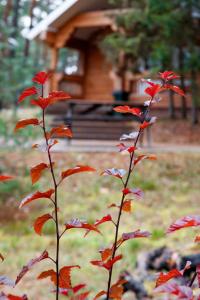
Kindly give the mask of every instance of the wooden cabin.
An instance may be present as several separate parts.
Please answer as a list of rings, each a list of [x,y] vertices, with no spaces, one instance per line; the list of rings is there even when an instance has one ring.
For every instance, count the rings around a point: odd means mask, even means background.
[[[72,118],[73,110],[77,103],[80,108],[77,112],[79,116],[85,112],[91,112],[98,111],[99,118],[99,108],[104,113],[108,108],[108,114],[111,115],[112,105],[116,104],[113,96],[113,92],[116,88],[112,73],[113,68],[104,55],[101,50],[100,43],[105,35],[115,30],[114,18],[112,18],[113,14],[119,13],[119,10],[115,9],[109,5],[108,0],[67,0],[47,17],[33,28],[29,32],[27,37],[31,40],[37,39],[47,44],[50,50],[50,70],[53,75],[50,84],[50,89],[59,90],[63,90],[69,93],[74,101],[70,111],[67,102],[61,102],[52,108],[55,114],[61,113],[62,114],[66,113],[68,118]],[[135,82],[133,82],[130,100],[133,104],[141,105],[145,98],[144,92],[145,85],[135,77]],[[164,105],[166,109],[168,105],[166,102],[161,102],[160,106]],[[61,59],[64,54],[64,65],[60,65]],[[178,107],[181,100],[179,96],[176,103]],[[90,119],[96,121],[97,115]]]
[[[69,92],[73,99],[78,99],[97,100],[112,101],[112,81],[109,75],[111,67],[100,50],[98,44],[103,35],[112,30],[113,22],[107,14],[110,7],[106,0],[69,0],[64,2],[61,6],[31,30],[28,35],[29,39],[39,39],[46,43],[50,48],[51,62],[50,70],[53,74],[51,85],[51,89],[61,89]],[[59,71],[59,56],[66,48],[66,65]]]
[[[90,101],[114,102],[113,94],[115,89],[112,71],[113,68],[104,55],[101,50],[100,43],[103,38],[109,33],[115,30],[114,18],[112,16],[120,12],[118,9],[110,5],[108,0],[67,0],[64,3],[28,32],[27,38],[31,40],[36,39],[42,41],[48,45],[50,52],[50,70],[53,74],[50,88],[56,90],[61,89],[66,91],[75,99]],[[131,100],[138,99],[144,99],[143,94],[145,84],[138,81],[139,77],[135,76],[135,82],[132,83]],[[64,65],[60,65],[62,55],[66,57]],[[177,99],[177,107],[179,105]]]
[[[106,59],[100,48],[99,44],[103,37],[114,30],[114,23],[110,15],[115,11],[108,3],[108,0],[67,0],[59,7],[32,29],[29,32],[27,36],[30,40],[36,39],[47,44],[50,51],[50,66],[49,70],[53,74],[50,84],[50,90],[63,90],[69,93],[72,97],[72,101],[62,101],[51,108],[49,112],[55,114],[54,122],[57,123],[64,118],[64,121],[72,126],[74,137],[80,139],[118,139],[122,133],[133,131],[133,124],[132,120],[123,119],[119,120],[117,114],[113,114],[112,106],[114,103],[112,94],[113,92],[113,82],[111,74],[112,66]],[[65,62],[61,66],[61,60]]]

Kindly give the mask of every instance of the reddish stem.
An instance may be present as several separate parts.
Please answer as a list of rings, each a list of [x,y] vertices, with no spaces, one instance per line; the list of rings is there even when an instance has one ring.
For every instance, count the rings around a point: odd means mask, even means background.
[[[195,272],[192,277],[188,285],[189,287],[193,287],[192,286],[197,276],[197,272]]]
[[[122,195],[121,202],[119,210],[119,212],[116,224],[115,237],[113,247],[112,258],[114,260],[117,249],[118,249],[117,244],[118,239],[120,222],[122,213],[123,203],[124,205],[125,194],[123,193]],[[135,151],[135,150],[131,153],[130,158],[130,160],[128,172],[126,180],[123,184],[124,188],[127,188],[129,182],[130,176],[133,170],[132,165],[134,157]],[[107,293],[106,300],[109,300],[110,289],[111,285],[113,269],[113,266],[112,266],[109,271],[109,275],[107,289]],[[152,97],[149,105],[143,116],[143,121],[145,121],[148,114],[150,110],[152,103],[154,97]],[[138,142],[143,132],[143,130],[144,129],[140,128],[136,139],[134,143],[134,148],[136,148]]]
[[[46,128],[45,117],[45,111],[43,108],[42,119],[42,127],[44,135],[47,151],[50,168],[50,170],[53,182],[54,188],[54,210],[55,214],[56,234],[56,258],[54,261],[56,265],[56,280],[57,284],[56,289],[56,300],[59,300],[59,248],[60,236],[59,229],[58,210],[58,191],[57,193],[58,186],[55,175],[53,163],[49,146],[49,142],[48,141]],[[42,87],[42,98],[43,96],[43,85]]]

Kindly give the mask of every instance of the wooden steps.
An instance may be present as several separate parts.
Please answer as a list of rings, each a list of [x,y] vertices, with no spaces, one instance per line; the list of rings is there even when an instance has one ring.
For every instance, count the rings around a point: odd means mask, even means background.
[[[140,121],[139,117],[132,115],[124,114],[120,114],[113,111],[114,106],[118,105],[118,103],[114,104],[115,103],[107,104],[109,103],[96,102],[92,103],[90,102],[74,101],[70,101],[66,110],[63,106],[63,111],[53,117],[52,126],[57,126],[61,124],[65,124],[71,128],[73,135],[73,140],[102,140],[106,141],[113,140],[119,140],[123,134],[128,134],[132,132],[137,131],[139,126]],[[142,109],[146,109],[140,105],[138,106]]]

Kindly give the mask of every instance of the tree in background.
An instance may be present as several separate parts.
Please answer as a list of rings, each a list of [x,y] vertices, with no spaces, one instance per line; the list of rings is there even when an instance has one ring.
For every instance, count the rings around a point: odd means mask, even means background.
[[[121,8],[121,13],[114,16],[118,29],[114,32],[106,36],[102,43],[102,48],[106,54],[109,60],[117,67],[123,78],[125,71],[130,70],[135,73],[141,72],[148,68],[149,61],[148,57],[151,50],[151,45],[150,40],[154,39],[154,35],[150,34],[152,32],[148,23],[148,11],[146,10],[146,6],[145,1],[130,1],[114,0],[110,2]]]
[[[45,0],[41,1],[35,0],[0,0],[0,62],[1,66],[0,73],[0,90],[1,94],[0,99],[0,108],[4,105],[15,104],[18,94],[27,86],[31,84],[31,74],[47,66],[48,64],[45,46],[35,42],[36,41],[31,42],[23,37],[23,33],[34,26],[38,22],[46,16],[50,12],[63,2],[62,0]],[[9,82],[9,88],[7,87]]]
[[[120,15],[114,16],[117,26],[117,30],[106,37],[102,43],[102,47],[108,57],[115,65],[119,65],[119,54],[124,53],[124,61],[123,70],[128,68],[137,73],[138,72],[142,73],[145,69],[153,72],[159,69],[173,68],[180,73],[181,77],[180,81],[182,89],[186,89],[186,78],[191,80],[190,86],[192,94],[192,120],[193,124],[198,123],[198,116],[199,94],[197,80],[197,74],[200,70],[198,57],[200,54],[200,45],[199,38],[197,34],[200,21],[200,3],[196,0],[172,0],[168,1],[156,0],[144,0],[140,1],[130,0],[111,0],[110,2],[121,8]],[[174,98],[170,93],[169,102],[170,117],[175,118]],[[182,117],[187,118],[187,108],[185,98],[181,96]]]
[[[194,90],[193,85],[197,78],[193,78],[191,72],[193,68],[190,61],[196,54],[200,55],[199,40],[197,33],[200,22],[200,5],[199,1],[193,0],[183,0],[169,1],[165,2],[152,0],[150,2],[150,12],[159,29],[159,33],[157,37],[157,42],[154,48],[154,53],[160,51],[162,56],[167,48],[171,48],[169,59],[171,56],[168,67],[176,68],[181,75],[180,80],[181,87],[184,91],[186,88],[186,79],[190,78],[191,82],[192,98],[192,119],[193,123],[198,123],[198,103],[196,93],[199,94]],[[185,98],[181,96],[182,106],[182,117],[187,118],[187,107]],[[200,70],[198,61],[195,67],[197,72]],[[166,45],[163,48],[162,45]],[[195,83],[196,87],[197,83]]]

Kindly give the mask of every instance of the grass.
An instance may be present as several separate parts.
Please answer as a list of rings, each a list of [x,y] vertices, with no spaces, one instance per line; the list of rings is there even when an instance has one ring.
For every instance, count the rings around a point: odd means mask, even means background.
[[[153,236],[149,239],[130,240],[121,248],[124,260],[116,264],[115,273],[115,279],[121,270],[127,269],[133,273],[137,255],[142,251],[146,251],[163,245],[167,245],[180,253],[186,253],[199,250],[193,242],[197,229],[188,229],[166,236],[165,232],[170,223],[178,218],[188,214],[198,214],[198,206],[200,174],[200,154],[158,154],[158,162],[144,161],[139,165],[134,176],[131,180],[130,187],[141,187],[145,193],[144,199],[133,201],[133,210],[131,214],[124,213],[120,232],[129,232],[138,228],[151,231]],[[12,152],[0,152],[1,169],[16,175],[17,179],[8,185],[0,185],[1,220],[0,235],[0,252],[4,254],[6,259],[1,266],[1,273],[6,274],[14,279],[24,264],[41,253],[46,248],[52,255],[55,246],[54,227],[51,221],[45,225],[43,237],[36,236],[33,231],[32,225],[36,217],[52,210],[48,201],[42,200],[26,207],[19,213],[17,206],[22,198],[33,191],[27,169],[45,159],[45,154],[34,151]],[[61,215],[61,225],[73,217],[85,219],[91,222],[110,212],[116,218],[117,208],[107,209],[108,205],[114,202],[119,202],[121,186],[119,180],[106,176],[98,176],[103,169],[115,167],[126,168],[128,156],[117,154],[82,154],[56,153],[53,160],[57,162],[58,176],[61,171],[77,164],[88,164],[97,168],[98,174],[81,174],[71,177],[62,184],[59,196]],[[112,225],[106,224],[101,227],[103,236],[91,232],[85,239],[82,232],[74,230],[65,234],[61,243],[62,251],[62,264],[77,264],[81,265],[81,271],[74,269],[72,278],[74,283],[86,282],[92,291],[90,297],[101,289],[105,289],[106,271],[95,267],[90,264],[90,260],[98,259],[98,249],[109,244],[113,241],[113,234]],[[41,271],[50,269],[54,267],[48,262],[43,261],[27,274],[17,288],[15,292],[20,294],[27,293],[31,299],[41,300],[46,299],[55,299],[51,293],[51,285],[48,279],[39,282],[35,279]],[[47,174],[34,189],[46,190],[50,183]]]

